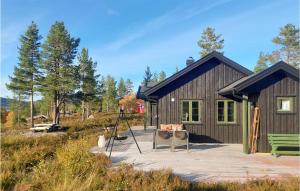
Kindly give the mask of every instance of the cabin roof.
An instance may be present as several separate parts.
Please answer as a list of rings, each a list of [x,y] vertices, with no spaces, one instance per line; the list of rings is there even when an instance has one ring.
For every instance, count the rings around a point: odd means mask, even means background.
[[[293,76],[298,79],[299,79],[299,70],[292,66],[282,61],[281,61],[262,71],[245,77],[238,80],[227,86],[223,88],[218,91],[221,95],[225,95],[232,94],[233,91],[238,92],[239,92],[248,87],[262,80],[268,76],[280,70],[285,72]]]
[[[148,96],[162,88],[186,74],[192,71],[199,66],[205,63],[214,58],[215,58],[224,63],[234,68],[242,73],[246,75],[251,75],[253,72],[249,70],[241,65],[226,57],[221,53],[214,51],[213,52],[200,59],[189,65],[183,69],[171,76],[167,78],[163,81],[154,85],[153,87],[147,89],[143,92],[143,96],[145,97]]]

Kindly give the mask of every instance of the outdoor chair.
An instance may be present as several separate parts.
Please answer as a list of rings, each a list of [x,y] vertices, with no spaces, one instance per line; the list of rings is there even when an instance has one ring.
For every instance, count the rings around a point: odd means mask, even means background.
[[[185,130],[175,130],[174,132],[173,130],[172,146],[172,150],[177,146],[186,145],[187,151],[189,150],[189,132]]]
[[[156,130],[153,134],[153,148],[156,149],[160,145],[169,145],[172,152],[173,150],[176,146],[185,145],[187,146],[187,151],[189,148],[189,135],[188,131],[184,130],[182,124],[161,124],[161,128]]]
[[[170,149],[172,149],[172,133],[171,131],[167,131],[158,129],[154,133],[154,148],[157,149],[157,146],[160,145],[166,145],[170,146]]]

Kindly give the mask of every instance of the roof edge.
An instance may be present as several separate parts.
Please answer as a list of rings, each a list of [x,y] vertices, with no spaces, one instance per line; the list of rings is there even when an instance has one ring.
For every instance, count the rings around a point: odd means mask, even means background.
[[[174,80],[191,71],[197,67],[203,64],[211,59],[216,58],[221,61],[238,70],[243,73],[247,75],[249,75],[253,74],[253,72],[245,67],[226,57],[223,54],[216,51],[214,51],[199,59],[192,64],[188,66],[159,83],[144,92],[145,95],[148,96],[166,85],[167,85]]]
[[[235,88],[238,91],[240,91],[245,88],[259,81],[275,72],[280,71],[278,70],[283,70],[288,73],[299,79],[300,74],[298,69],[290,65],[283,61],[280,61],[278,62],[272,66],[256,74],[248,79],[247,79],[239,84],[236,85]]]

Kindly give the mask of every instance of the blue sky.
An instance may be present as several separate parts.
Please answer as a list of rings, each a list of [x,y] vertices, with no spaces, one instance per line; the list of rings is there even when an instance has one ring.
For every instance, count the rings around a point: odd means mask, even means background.
[[[198,60],[200,50],[197,44],[202,30],[208,26],[214,27],[217,33],[222,34],[225,40],[224,52],[226,56],[248,68],[253,69],[260,51],[269,52],[277,48],[271,41],[273,37],[277,35],[280,27],[288,23],[296,24],[299,28],[299,0],[254,0],[250,1],[236,0],[223,0],[209,1],[205,0],[183,1],[178,0],[150,1],[131,0],[127,1],[72,0],[3,0],[1,6],[1,94],[3,98],[12,94],[6,90],[5,85],[8,81],[8,75],[12,75],[14,66],[17,62],[19,41],[18,40],[32,20],[38,24],[41,35],[45,38],[52,24],[56,21],[64,21],[67,28],[73,37],[80,37],[81,41],[79,50],[84,47],[88,48],[93,59],[98,62],[98,72],[102,75],[111,74],[118,81],[120,77],[132,79],[136,89],[143,78],[145,68],[148,64],[152,71],[158,72],[164,70],[168,76],[174,73],[177,65],[180,69],[185,68],[185,59],[191,56]]]

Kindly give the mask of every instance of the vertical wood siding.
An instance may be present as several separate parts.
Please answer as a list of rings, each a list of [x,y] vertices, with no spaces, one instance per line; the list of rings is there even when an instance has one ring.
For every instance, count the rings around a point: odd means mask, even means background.
[[[261,152],[268,152],[272,149],[268,142],[267,135],[269,133],[282,133],[287,134],[300,133],[299,124],[299,81],[292,78],[288,76],[286,76],[279,79],[272,78],[268,80],[273,82],[273,83],[262,89],[258,95],[258,99],[257,104],[261,111],[260,127],[260,131],[258,143],[258,150]],[[277,113],[277,98],[275,98],[279,96],[293,96],[294,98],[293,113]]]
[[[204,142],[239,143],[242,143],[242,109],[240,101],[237,104],[237,124],[225,124],[221,125],[216,123],[217,117],[217,110],[216,100],[221,99],[228,99],[218,94],[218,90],[245,76],[246,75],[227,65],[214,60],[215,61],[206,63],[206,66],[201,66],[180,79],[176,80],[175,84],[169,86],[171,87],[165,87],[161,96],[158,101],[159,113],[159,124],[174,123],[181,123],[181,100],[186,99],[190,99],[203,100],[202,115],[202,124],[184,124],[185,128],[193,134],[198,135],[202,138],[197,141]],[[171,102],[171,98],[175,98],[175,102]]]

